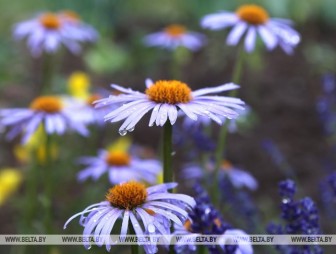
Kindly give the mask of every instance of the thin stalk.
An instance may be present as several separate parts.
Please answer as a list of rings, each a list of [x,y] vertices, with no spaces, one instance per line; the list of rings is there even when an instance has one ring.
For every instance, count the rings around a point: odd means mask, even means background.
[[[36,215],[36,211],[37,206],[36,199],[38,191],[38,174],[39,169],[37,163],[37,149],[34,149],[31,153],[31,161],[32,159],[31,167],[28,173],[27,180],[27,194],[26,199],[26,209],[24,213],[24,233],[28,233],[30,231],[25,231],[32,228],[32,223],[34,220],[34,215]]]
[[[46,130],[45,132],[45,139],[46,137],[45,144],[45,157],[44,168],[45,180],[44,178],[45,188],[44,190],[45,194],[45,208],[44,221],[45,229],[48,234],[52,233],[52,211],[51,207],[53,195],[53,180],[52,173],[53,175],[52,166],[52,136],[46,133]]]
[[[175,181],[174,180],[172,165],[172,126],[169,121],[164,125],[163,136],[163,179],[164,183],[171,182]]]
[[[224,153],[227,140],[227,135],[228,121],[226,121],[220,129],[219,138],[219,140],[215,156],[216,162],[215,166],[214,179],[218,180],[219,169],[220,171],[221,164],[223,160]],[[244,56],[243,58],[244,51],[242,47],[241,46],[238,50],[238,55],[237,60],[235,64],[233,72],[232,81],[233,83],[237,84],[240,82],[243,64],[244,62]],[[214,203],[216,204],[218,201],[218,196],[217,185],[213,183],[213,187]],[[229,94],[230,97],[235,97],[237,94],[237,90],[231,90]]]
[[[134,254],[139,254],[139,246],[135,244],[136,245],[131,245],[131,253]],[[135,231],[132,225],[129,225],[129,230],[131,235],[136,235]]]
[[[53,60],[53,55],[49,54],[50,53],[45,53],[44,56],[42,70],[41,85],[39,93],[42,94],[49,94],[52,90],[52,84],[54,71]]]

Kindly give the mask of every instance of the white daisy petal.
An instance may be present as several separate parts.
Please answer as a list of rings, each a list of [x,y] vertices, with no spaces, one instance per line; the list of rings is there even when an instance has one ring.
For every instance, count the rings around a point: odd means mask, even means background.
[[[271,30],[266,27],[261,25],[262,26],[258,26],[257,31],[258,29],[258,32],[266,46],[268,50],[271,50],[275,48],[277,44],[277,40],[276,37]]]
[[[230,45],[237,45],[239,41],[245,32],[248,26],[245,22],[238,22],[233,28],[231,32],[229,34],[227,38],[227,44]]]
[[[251,27],[247,29],[249,30],[248,31],[245,39],[245,48],[247,52],[251,52],[253,51],[255,47],[256,37],[256,31],[255,27]]]

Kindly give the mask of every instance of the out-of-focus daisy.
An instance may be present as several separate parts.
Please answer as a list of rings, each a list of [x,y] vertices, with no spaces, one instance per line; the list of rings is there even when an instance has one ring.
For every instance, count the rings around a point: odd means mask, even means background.
[[[96,40],[97,34],[95,30],[90,26],[85,24],[77,17],[66,12],[56,13],[47,12],[38,15],[38,16],[26,21],[21,22],[15,25],[14,30],[14,38],[19,40],[27,37],[27,44],[33,56],[39,56],[42,52],[55,53],[62,44],[69,49],[72,53],[80,53],[81,48],[79,43],[88,41],[90,42]]]
[[[248,52],[252,52],[255,47],[257,36],[258,33],[265,44],[268,50],[273,50],[278,45],[288,54],[290,54],[300,41],[300,34],[291,27],[292,23],[290,20],[274,18],[270,18],[268,12],[263,8],[257,5],[252,4],[250,5],[242,5],[233,13],[224,11],[214,14],[205,15],[201,22],[202,27],[217,30],[229,27],[233,27],[227,38],[227,45],[237,45],[246,32],[245,41],[245,50]]]
[[[199,33],[195,32],[188,31],[186,27],[178,24],[173,24],[164,28],[162,31],[147,35],[144,39],[144,43],[148,46],[162,47],[167,49],[174,50],[178,47],[184,47],[190,49],[188,50],[196,51],[204,45],[206,41],[205,36]]]
[[[41,96],[34,99],[31,103],[29,108],[0,109],[0,125],[11,127],[11,129],[7,135],[7,139],[12,139],[21,133],[24,133],[22,140],[25,144],[28,140],[42,123],[47,134],[54,134],[63,135],[68,129],[73,130],[84,136],[88,136],[88,131],[82,123],[74,120],[73,116],[76,112],[65,106],[60,97],[54,96]]]
[[[234,239],[238,237],[242,237],[242,239],[246,239],[248,236],[243,230],[237,229],[226,229],[224,234],[220,238],[218,242],[219,244],[219,248],[223,249],[225,253],[228,244],[231,244],[232,248],[232,254],[253,254],[253,249],[251,244],[247,243],[241,244],[234,247],[232,244]],[[202,235],[202,232],[193,232],[192,227],[193,221],[189,218],[185,221],[184,225],[180,225],[174,224],[174,230],[175,228],[174,235],[176,236],[180,236],[188,238]],[[197,250],[197,246],[191,243],[187,244],[183,241],[179,241],[175,246],[175,251],[178,253],[195,253]],[[219,224],[221,223],[220,219],[215,219],[213,224]],[[230,237],[232,237],[231,239],[230,241]],[[220,227],[220,225],[217,226]]]
[[[112,243],[109,236],[113,229],[116,221],[121,217],[122,221],[120,236],[125,236],[129,227],[133,227],[136,234],[140,236],[154,234],[160,234],[165,235],[170,233],[170,220],[179,225],[182,225],[188,214],[185,209],[191,208],[195,205],[195,201],[192,197],[182,194],[178,194],[168,193],[167,190],[176,187],[177,183],[167,183],[145,188],[145,186],[137,182],[127,182],[113,187],[108,191],[105,201],[88,206],[85,210],[74,215],[64,224],[64,229],[68,223],[76,217],[80,216],[80,223],[84,228],[83,236],[88,236],[92,235],[96,237],[101,236],[103,240],[95,243],[99,246],[105,244],[108,251],[110,250]],[[154,244],[152,245],[144,245],[146,253],[154,253],[158,250]],[[85,244],[86,249],[90,247],[88,244]],[[89,215],[85,216],[86,212]]]
[[[241,169],[234,167],[228,160],[224,160],[220,168],[220,177],[228,177],[230,181],[235,188],[240,188],[245,187],[251,190],[257,189],[258,183],[256,179],[248,172]],[[213,172],[215,167],[214,163],[210,162],[206,166],[204,171],[200,166],[196,165],[190,165],[183,169],[182,175],[184,178],[191,179],[199,180],[203,178],[209,171],[209,173]]]
[[[0,169],[0,206],[7,200],[9,196],[13,194],[18,188],[19,187],[21,182],[22,182],[22,173],[18,170],[10,168]]]
[[[107,98],[103,99],[97,101],[97,106],[114,105],[124,103],[120,107],[114,110],[105,116],[105,121],[115,122],[125,120],[119,130],[120,135],[124,135],[129,131],[133,131],[135,126],[147,112],[152,111],[151,117],[148,125],[153,127],[154,123],[158,126],[162,126],[168,121],[173,125],[177,119],[179,109],[192,120],[197,121],[199,116],[207,116],[219,124],[223,124],[221,119],[226,118],[234,119],[239,115],[234,109],[243,109],[244,102],[241,99],[222,96],[212,96],[206,95],[235,89],[239,87],[238,85],[231,83],[209,88],[205,88],[194,91],[191,90],[187,84],[176,80],[160,80],[154,83],[151,79],[147,79],[146,84],[147,90],[143,93],[121,87],[117,85],[112,85],[113,88],[123,93],[117,96],[112,95]]]
[[[237,123],[246,121],[246,119],[252,111],[248,105],[244,105],[244,110],[235,110],[240,114],[237,118],[229,120],[229,122],[227,126],[229,132],[232,133],[236,132],[238,128]],[[212,122],[210,118],[206,116],[203,116],[199,117],[198,121],[194,121],[189,118],[185,118],[183,122],[183,126],[186,130],[190,130],[192,128],[196,128],[209,126]],[[223,117],[222,121],[223,123],[227,120]]]
[[[104,123],[103,118],[108,112],[105,107],[97,108],[94,107],[93,102],[102,98],[101,94],[95,93],[90,93],[90,81],[89,77],[86,73],[82,72],[75,72],[70,75],[68,82],[68,91],[72,97],[68,99],[69,104],[71,104],[73,109],[77,111],[77,112],[74,116],[78,121],[82,122],[86,125],[93,124],[103,125]]]
[[[162,168],[160,161],[153,159],[144,159],[138,158],[135,154],[131,154],[127,151],[119,149],[113,149],[109,150],[100,150],[97,157],[83,157],[79,159],[79,163],[86,165],[85,169],[79,172],[78,177],[79,180],[82,181],[90,177],[96,180],[103,174],[107,172],[109,177],[110,184],[118,184],[130,180],[134,180],[151,183],[152,184],[157,182],[157,175],[161,172]]]

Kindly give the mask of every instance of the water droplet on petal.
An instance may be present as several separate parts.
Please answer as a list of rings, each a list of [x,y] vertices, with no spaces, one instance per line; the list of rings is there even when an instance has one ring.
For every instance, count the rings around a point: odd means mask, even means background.
[[[127,130],[120,130],[119,133],[121,136],[125,136],[127,134]]]
[[[91,245],[87,247],[87,250],[90,250],[92,246]]]
[[[154,233],[155,231],[155,226],[153,224],[149,224],[147,230],[148,228],[148,232],[150,233]]]
[[[134,131],[134,127],[127,130],[130,132]]]

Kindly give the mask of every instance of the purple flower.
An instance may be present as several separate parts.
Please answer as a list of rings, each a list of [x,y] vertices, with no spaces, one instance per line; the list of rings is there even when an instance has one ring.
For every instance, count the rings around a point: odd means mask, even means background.
[[[167,183],[145,188],[145,185],[132,181],[117,185],[110,189],[106,195],[106,200],[89,206],[81,212],[77,213],[68,219],[64,226],[64,230],[69,222],[80,215],[80,223],[84,228],[83,236],[94,236],[95,240],[99,236],[104,239],[95,243],[101,247],[104,243],[108,252],[111,248],[112,243],[109,236],[114,227],[117,220],[121,218],[122,222],[120,236],[126,236],[128,228],[132,226],[137,236],[156,234],[166,235],[170,234],[170,221],[182,226],[188,215],[184,208],[189,209],[195,206],[195,201],[192,197],[182,194],[168,193],[168,189],[176,188],[177,183]],[[155,253],[157,250],[155,243],[148,245],[144,245],[146,253]],[[90,243],[84,243],[85,248],[90,248]]]
[[[146,84],[147,90],[143,93],[124,88],[117,85],[112,85],[112,87],[123,93],[117,96],[111,95],[107,98],[96,101],[97,106],[112,105],[123,103],[123,105],[114,110],[105,116],[105,121],[116,122],[125,120],[119,129],[120,135],[126,135],[127,131],[133,131],[136,125],[146,113],[152,110],[149,126],[153,126],[154,122],[158,126],[163,126],[168,120],[172,125],[176,122],[178,115],[178,110],[180,110],[187,116],[196,122],[200,116],[207,116],[219,124],[222,124],[222,118],[235,118],[239,115],[234,109],[243,109],[244,102],[237,98],[221,96],[210,96],[205,94],[217,93],[238,88],[238,85],[231,83],[211,88],[205,88],[193,91],[186,84],[176,80],[161,80],[154,83],[152,80],[147,79]]]

